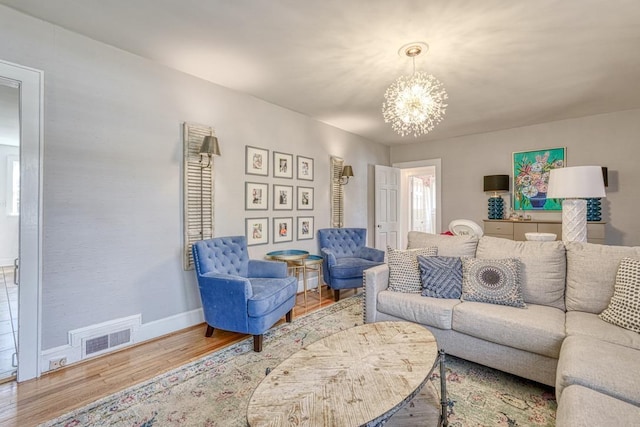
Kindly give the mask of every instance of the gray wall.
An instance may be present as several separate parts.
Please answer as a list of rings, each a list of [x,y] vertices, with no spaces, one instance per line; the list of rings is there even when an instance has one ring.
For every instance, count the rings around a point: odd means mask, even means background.
[[[367,173],[370,164],[389,164],[389,148],[246,95],[200,80],[0,6],[0,59],[44,70],[45,85],[43,294],[42,301],[43,350],[66,344],[69,330],[139,313],[145,323],[199,308],[200,302],[193,271],[183,272],[181,260],[182,234],[182,157],[181,122],[188,121],[215,127],[223,156],[215,160],[216,196],[215,200],[216,236],[244,234],[244,180],[308,185],[304,182],[244,176],[245,144],[282,152],[315,158],[315,229],[329,226],[329,156],[338,154],[354,167],[357,176],[347,186],[347,226],[373,226],[372,195]],[[316,240],[251,247],[250,256],[260,258],[270,250],[294,247],[317,252]],[[271,211],[250,216],[284,216]],[[295,210],[285,216],[309,215]]]
[[[606,232],[606,243],[618,245],[640,245],[640,223],[637,219],[640,196],[640,169],[637,162],[640,157],[640,109],[546,123],[539,125],[418,144],[391,147],[391,159],[393,163],[423,159],[442,158],[442,196],[443,228],[453,219],[466,218],[481,223],[487,216],[487,195],[483,193],[482,182],[483,175],[498,174],[512,174],[512,152],[558,147],[567,147],[567,166],[590,165],[600,165],[609,167],[609,186],[607,190],[607,198],[603,200],[603,221],[607,221]],[[538,219],[560,219],[560,213],[541,213],[534,216]]]

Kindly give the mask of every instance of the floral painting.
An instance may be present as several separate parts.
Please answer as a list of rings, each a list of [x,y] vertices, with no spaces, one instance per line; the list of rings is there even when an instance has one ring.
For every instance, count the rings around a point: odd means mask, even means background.
[[[566,148],[552,148],[543,150],[520,152],[513,153],[513,171],[514,183],[513,187],[514,193],[513,202],[514,206],[514,210],[561,210],[561,201],[557,199],[548,199],[546,195],[548,187],[550,170],[565,166]]]

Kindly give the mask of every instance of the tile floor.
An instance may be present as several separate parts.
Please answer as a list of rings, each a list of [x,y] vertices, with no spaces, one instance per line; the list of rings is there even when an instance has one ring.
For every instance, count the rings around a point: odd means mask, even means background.
[[[17,315],[18,303],[18,287],[14,283],[14,278],[13,267],[0,267],[0,382],[15,375],[16,369],[15,363],[17,363],[16,355],[16,348],[18,325]]]

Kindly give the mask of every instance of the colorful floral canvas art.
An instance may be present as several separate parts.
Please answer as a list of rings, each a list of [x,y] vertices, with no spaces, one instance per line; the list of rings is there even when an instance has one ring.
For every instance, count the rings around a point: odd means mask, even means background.
[[[514,183],[513,187],[514,193],[513,202],[515,210],[561,210],[561,200],[555,199],[548,199],[546,195],[548,187],[550,170],[565,166],[566,148],[552,148],[543,150],[520,152],[513,153],[513,171]]]

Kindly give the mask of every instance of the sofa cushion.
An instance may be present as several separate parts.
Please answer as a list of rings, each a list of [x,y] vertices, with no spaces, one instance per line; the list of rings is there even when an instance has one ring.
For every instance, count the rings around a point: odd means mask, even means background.
[[[420,271],[422,286],[422,296],[437,298],[449,298],[458,299],[461,297],[462,285],[462,263],[460,257],[451,257],[433,256],[429,257],[417,256]]]
[[[382,291],[378,293],[377,306],[378,311],[387,314],[421,324],[447,330],[451,329],[452,325],[452,317],[453,307],[460,304],[460,300],[454,299],[445,299],[425,297],[418,294],[401,293],[390,291]]]
[[[463,258],[462,263],[463,271],[462,300],[504,305],[523,308],[526,306],[523,300],[520,284],[520,262],[516,259],[498,259],[494,260],[470,258]]]
[[[604,321],[597,314],[574,311],[566,312],[566,335],[583,335],[620,345],[633,348],[640,350],[640,334],[614,325]]]
[[[607,308],[600,315],[601,319],[610,323],[635,332],[640,333],[640,260],[626,257],[622,259],[616,274],[616,279],[613,296]]]
[[[506,258],[517,258],[522,262],[521,277],[522,292],[525,302],[529,303],[545,305],[561,309],[565,308],[564,300],[566,273],[566,258],[564,245],[561,241],[547,242],[538,242],[530,241],[524,242],[486,236],[483,236],[478,243],[477,258],[485,259]]]
[[[433,256],[437,255],[437,248],[433,247],[421,248],[410,250],[402,250],[394,249],[389,247],[387,250],[388,263],[390,271],[389,284],[389,289],[396,292],[403,292],[420,294],[422,291],[422,285],[418,263],[417,256]]]
[[[561,427],[609,426],[630,426],[637,425],[640,419],[640,407],[636,406],[597,392],[588,388],[577,385],[571,385],[565,389],[559,403],[556,418],[556,426]]]
[[[562,310],[547,306],[530,304],[526,310],[505,306],[465,301],[454,307],[452,328],[456,331],[498,344],[554,358],[558,358],[562,342],[565,336],[564,328],[565,324],[565,316]]]
[[[595,338],[579,335],[567,336],[563,343],[557,369],[556,384],[556,396],[561,400],[564,388],[574,384],[583,386],[635,405],[640,405],[640,359],[638,350],[599,340]]]
[[[574,310],[598,314],[606,309],[613,295],[616,273],[621,260],[625,257],[640,258],[640,247],[611,246],[587,243],[566,242],[567,256],[567,272],[566,307],[567,311]]]
[[[434,246],[438,248],[438,255],[442,256],[459,257],[475,257],[476,249],[478,242],[478,238],[474,236],[453,236],[434,234],[415,231],[408,232],[408,249],[428,247]]]

